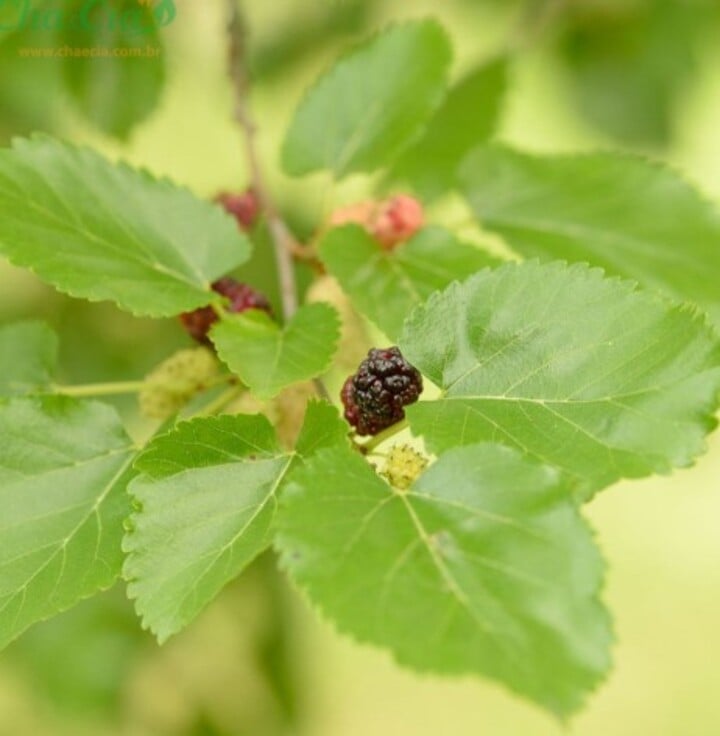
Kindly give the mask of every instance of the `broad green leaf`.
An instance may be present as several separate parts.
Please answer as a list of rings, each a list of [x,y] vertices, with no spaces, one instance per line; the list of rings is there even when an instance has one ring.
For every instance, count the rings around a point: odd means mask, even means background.
[[[369,172],[387,165],[417,134],[442,98],[452,51],[444,30],[433,20],[420,20],[389,28],[343,56],[306,94],[295,114],[283,146],[282,157],[284,169],[289,174],[297,176],[328,168],[338,178],[353,172]]]
[[[30,678],[34,700],[45,704],[77,721],[84,716],[118,718],[125,708],[125,683],[135,674],[138,658],[149,650],[148,638],[137,625],[137,617],[121,586],[115,586],[110,590],[85,600],[64,613],[31,628],[2,652],[3,665],[24,678]]]
[[[400,333],[404,321],[413,308],[425,301],[432,293],[449,285],[452,281],[466,278],[480,269],[500,264],[498,260],[472,245],[461,243],[450,232],[438,227],[426,227],[410,240],[391,251],[383,248],[361,228],[352,225],[330,230],[320,245],[320,255],[329,272],[337,279],[357,309],[374,322],[393,340]]]
[[[212,299],[209,283],[247,259],[250,245],[233,220],[217,207],[197,199],[187,191],[122,164],[113,164],[88,148],[77,148],[42,136],[28,140],[16,139],[12,149],[0,150],[0,251],[17,265],[28,267],[61,291],[93,301],[110,299],[131,312],[153,316],[170,316],[208,303]]]
[[[131,17],[123,0],[104,0],[102,11],[91,16],[91,23],[65,29],[61,34],[60,43],[74,49],[107,49],[118,50],[119,55],[68,56],[61,61],[65,85],[73,100],[85,117],[102,131],[119,139],[126,139],[136,125],[146,119],[158,104],[165,80],[165,69],[162,42],[152,6],[145,7],[138,5]],[[124,12],[126,22],[113,24],[106,20],[111,11]],[[137,49],[145,55],[136,56]]]
[[[483,441],[500,441],[522,450],[528,456],[564,469],[585,496],[622,478],[637,478],[691,464],[704,449],[704,436],[714,427],[720,381],[720,342],[699,314],[635,289],[633,283],[604,278],[601,271],[584,266],[531,262],[483,272],[434,296],[408,320],[401,344],[404,355],[443,391],[440,399],[408,406],[407,413],[413,432],[423,435],[434,450]]]
[[[57,33],[48,29],[17,28],[17,22],[22,9],[20,2],[0,2],[0,68],[2,72],[2,81],[0,85],[0,141],[4,145],[17,135],[26,135],[37,130],[51,131],[59,128],[62,118],[58,103],[63,93],[62,80],[58,65],[49,60],[32,56],[32,52],[38,52],[57,44]]]
[[[630,277],[649,287],[663,290],[680,299],[697,303],[709,311],[716,321],[720,318],[720,213],[688,184],[669,169],[626,154],[606,153],[575,156],[530,156],[496,145],[473,152],[464,163],[461,174],[464,190],[475,212],[485,227],[502,235],[513,249],[525,256],[588,262],[601,266],[609,273]]]
[[[48,385],[57,362],[58,341],[54,332],[45,323],[28,321],[7,325],[0,328],[0,395],[14,395],[23,394]]]
[[[319,48],[327,49],[349,37],[355,36],[369,25],[379,0],[346,0],[341,3],[322,6],[319,12],[307,12],[307,8],[296,6],[295,11],[278,15],[268,38],[258,37],[248,50],[253,80],[265,84],[269,81],[281,78],[285,82],[285,75],[292,74],[316,54]]]
[[[122,566],[121,540],[123,520],[130,509],[125,488],[132,475],[130,465],[134,455],[134,448],[113,409],[103,405],[58,397],[46,397],[41,399],[12,398],[0,402],[0,514],[0,648],[6,645],[30,625],[65,610],[80,600],[112,585]]]
[[[217,323],[211,331],[211,336],[220,357],[259,398],[271,398],[287,386],[322,374],[329,368],[336,349],[340,334],[339,318],[335,309],[328,304],[316,303],[302,307],[285,327],[278,326],[266,313],[259,310],[250,310],[237,316],[233,315]]]
[[[389,648],[400,663],[421,670],[447,674],[474,673],[486,675],[561,716],[575,711],[608,670],[611,636],[608,617],[597,598],[602,581],[603,565],[591,536],[557,470],[525,460],[518,452],[497,445],[485,444],[454,449],[443,456],[405,493],[391,488],[358,453],[345,446],[321,451],[293,475],[286,488],[278,517],[278,543],[284,566],[317,606],[344,631],[357,639]]]
[[[272,541],[270,532],[276,506],[276,494],[294,456],[281,454],[272,428],[265,417],[236,415],[194,419],[156,439],[138,459],[137,467],[142,473],[130,484],[129,491],[138,507],[132,518],[122,547],[128,555],[123,574],[129,582],[128,591],[145,626],[163,642],[193,620],[230,580],[237,576]]]
[[[339,415],[337,408],[326,401],[311,400],[308,404],[301,432],[296,444],[295,452],[302,457],[307,458],[324,448],[331,447],[347,442],[350,429],[348,425]]]
[[[448,94],[442,105],[431,120],[421,139],[403,153],[392,169],[392,178],[408,181],[426,199],[433,199],[456,187],[456,175],[457,169],[465,155],[480,144],[490,139],[494,133],[501,110],[501,105],[506,86],[507,62],[506,58],[499,58],[481,66],[461,80]]]
[[[568,16],[560,40],[560,49],[567,64],[566,74],[572,85],[579,109],[591,123],[604,132],[629,143],[663,145],[672,141],[677,103],[682,101],[698,67],[696,56],[698,39],[712,21],[711,14],[718,8],[715,3],[694,2],[689,4],[683,0],[644,0],[640,2],[616,2],[611,9],[607,3],[579,3]]]

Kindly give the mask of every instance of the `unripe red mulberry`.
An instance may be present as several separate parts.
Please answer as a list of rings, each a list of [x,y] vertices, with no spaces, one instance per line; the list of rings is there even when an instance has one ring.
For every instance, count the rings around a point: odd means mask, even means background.
[[[386,249],[391,249],[412,237],[424,225],[424,214],[422,204],[416,199],[408,195],[400,194],[379,202],[373,201],[364,201],[343,207],[335,211],[328,222],[332,227],[347,224],[359,224]]]
[[[237,281],[230,277],[223,277],[212,284],[212,289],[229,300],[227,308],[230,313],[240,313],[250,309],[260,309],[272,315],[272,309],[269,301],[265,296],[248,285]],[[208,335],[211,327],[217,321],[218,316],[212,307],[207,306],[180,315],[180,319],[187,332],[198,342],[205,345],[211,345]]]
[[[215,200],[220,205],[230,214],[234,216],[239,225],[242,230],[247,230],[251,229],[257,220],[260,212],[260,203],[256,193],[253,189],[249,189],[241,193],[233,193],[223,192],[218,195]]]
[[[371,226],[371,231],[374,237],[387,249],[391,249],[400,243],[411,238],[424,224],[424,215],[422,206],[419,201],[412,197],[405,195],[397,195],[381,203]]]

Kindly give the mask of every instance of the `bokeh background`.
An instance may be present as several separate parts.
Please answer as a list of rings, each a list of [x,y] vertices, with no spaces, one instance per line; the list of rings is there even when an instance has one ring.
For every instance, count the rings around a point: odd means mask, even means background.
[[[616,621],[615,671],[567,728],[493,685],[469,678],[449,681],[402,671],[387,654],[340,638],[275,572],[272,557],[263,557],[191,626],[161,649],[139,627],[121,586],[35,628],[0,655],[0,736],[274,736],[287,733],[305,736],[477,736],[639,736],[718,736],[720,726],[720,437],[713,437],[708,454],[693,468],[664,478],[622,485],[605,491],[586,509],[608,560],[606,598]],[[292,183],[278,171],[278,147],[294,106],[305,87],[341,47],[389,22],[407,17],[435,16],[447,26],[456,46],[455,76],[499,51],[520,34],[526,42],[513,67],[499,137],[526,149],[551,152],[627,148],[670,162],[714,200],[720,196],[720,8],[714,0],[575,0],[541,25],[547,3],[470,0],[244,0],[252,32],[250,48],[260,149],[271,184],[286,214],[300,232],[309,232],[334,206],[364,195],[372,182],[359,176],[336,186],[320,175]],[[180,182],[204,197],[248,183],[241,141],[231,119],[231,92],[224,73],[223,3],[218,0],[177,0],[177,19],[162,32],[166,81],[158,106],[121,141],[94,125],[106,96],[83,114],[69,97],[58,60],[17,58],[18,44],[43,41],[0,32],[0,138],[41,130],[91,145]],[[74,303],[0,260],[0,324],[26,318],[45,319],[61,333],[62,378],[69,383],[137,378],[186,340],[175,322],[137,320],[105,304]],[[430,220],[471,229],[463,207],[450,198],[431,209]],[[103,94],[131,94],[110,77]],[[133,425],[132,401],[117,403]],[[157,71],[138,66],[140,77]]]

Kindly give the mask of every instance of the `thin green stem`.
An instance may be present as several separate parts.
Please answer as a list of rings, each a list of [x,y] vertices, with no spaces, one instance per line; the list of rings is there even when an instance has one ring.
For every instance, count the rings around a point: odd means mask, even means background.
[[[128,382],[104,383],[68,386],[54,385],[52,388],[53,392],[62,395],[77,397],[86,397],[116,395],[138,393],[145,387],[145,381],[130,381]]]
[[[404,419],[399,422],[387,428],[373,437],[373,438],[366,443],[360,446],[364,454],[372,453],[377,447],[389,439],[403,431],[409,427],[408,419]]]
[[[219,413],[225,408],[237,397],[241,394],[244,389],[242,386],[234,385],[223,392],[201,409],[195,416],[210,416]]]
[[[136,381],[101,383],[76,385],[52,385],[52,392],[56,394],[80,398],[87,397],[118,395],[139,393],[147,386],[148,381]],[[202,391],[230,382],[237,384],[237,378],[232,374],[228,373],[217,376],[209,381],[203,386]]]

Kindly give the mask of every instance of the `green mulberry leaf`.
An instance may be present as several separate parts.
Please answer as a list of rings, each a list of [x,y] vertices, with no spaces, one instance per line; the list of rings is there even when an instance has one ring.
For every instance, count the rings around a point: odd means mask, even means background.
[[[271,398],[291,384],[310,379],[323,373],[329,368],[340,336],[340,322],[336,310],[328,304],[316,303],[301,307],[285,327],[281,327],[264,312],[257,310],[249,310],[242,314],[230,316],[216,324],[210,333],[220,357],[256,395],[262,398]]]
[[[423,435],[434,451],[481,441],[504,442],[541,461],[564,469],[585,496],[622,478],[638,478],[691,464],[705,448],[704,437],[714,427],[720,381],[720,343],[701,315],[635,289],[633,283],[604,278],[601,271],[585,266],[528,262],[481,273],[434,296],[409,318],[401,345],[406,358],[443,391],[439,399],[408,406],[407,413],[413,432]]]
[[[133,473],[130,466],[136,452],[113,409],[103,405],[61,397],[45,397],[41,399],[15,398],[0,401],[0,510],[0,648],[7,644],[29,626],[69,608],[80,600],[113,585],[121,569],[123,522],[129,511],[126,486]]]
[[[328,168],[338,178],[353,172],[370,172],[386,165],[415,137],[442,98],[452,51],[444,30],[434,21],[422,20],[391,27],[345,55],[307,92],[295,114],[283,146],[282,159],[286,173],[297,176]]]
[[[499,265],[500,261],[476,247],[459,241],[449,232],[439,227],[427,227],[418,232],[413,238],[390,251],[384,248],[359,227],[351,225],[333,229],[325,237],[320,246],[320,255],[329,272],[336,278],[357,309],[369,318],[393,340],[400,334],[405,319],[414,308],[424,302],[432,293],[445,287],[455,280],[464,279],[485,267]]]
[[[708,310],[717,323],[720,317],[720,212],[680,177],[667,168],[627,154],[606,153],[572,156],[537,156],[524,154],[499,146],[489,146],[475,151],[464,162],[460,176],[464,191],[483,226],[501,235],[513,249],[523,256],[591,263],[605,269],[608,273],[629,277],[650,288],[661,290],[681,300],[696,303]]]
[[[453,449],[438,459],[406,493],[390,487],[359,454],[346,446],[321,451],[294,473],[285,490],[278,519],[278,543],[284,566],[322,612],[356,639],[389,648],[400,663],[419,670],[448,674],[475,673],[494,679],[562,717],[574,711],[608,671],[611,638],[608,616],[598,600],[604,566],[589,531],[557,470],[528,461],[516,451],[498,445],[484,444]]]
[[[17,265],[31,268],[39,277],[66,293],[93,301],[110,300],[130,312],[152,316],[171,316],[209,303],[214,297],[209,284],[246,260],[250,252],[249,240],[239,232],[236,222],[212,204],[197,199],[187,191],[122,164],[113,164],[92,150],[70,146],[43,136],[28,140],[16,139],[12,149],[0,150],[0,252]]]
[[[408,181],[424,199],[434,199],[455,188],[458,167],[465,155],[480,144],[489,140],[495,132],[500,114],[507,81],[507,58],[501,57],[484,64],[469,74],[453,87],[429,123],[420,140],[405,151],[392,168],[391,175],[393,179]]]
[[[28,321],[7,325],[0,328],[0,395],[16,395],[25,394],[49,384],[57,362],[58,342],[56,335],[48,326],[41,322]]]
[[[272,427],[264,416],[238,416],[200,418],[184,423],[153,441],[137,460],[137,469],[142,473],[130,484],[129,491],[137,507],[130,521],[123,548],[128,555],[124,569],[129,595],[133,599],[144,624],[163,642],[191,622],[221,590],[270,544],[272,524],[277,503],[276,494],[294,456],[281,454]]]

